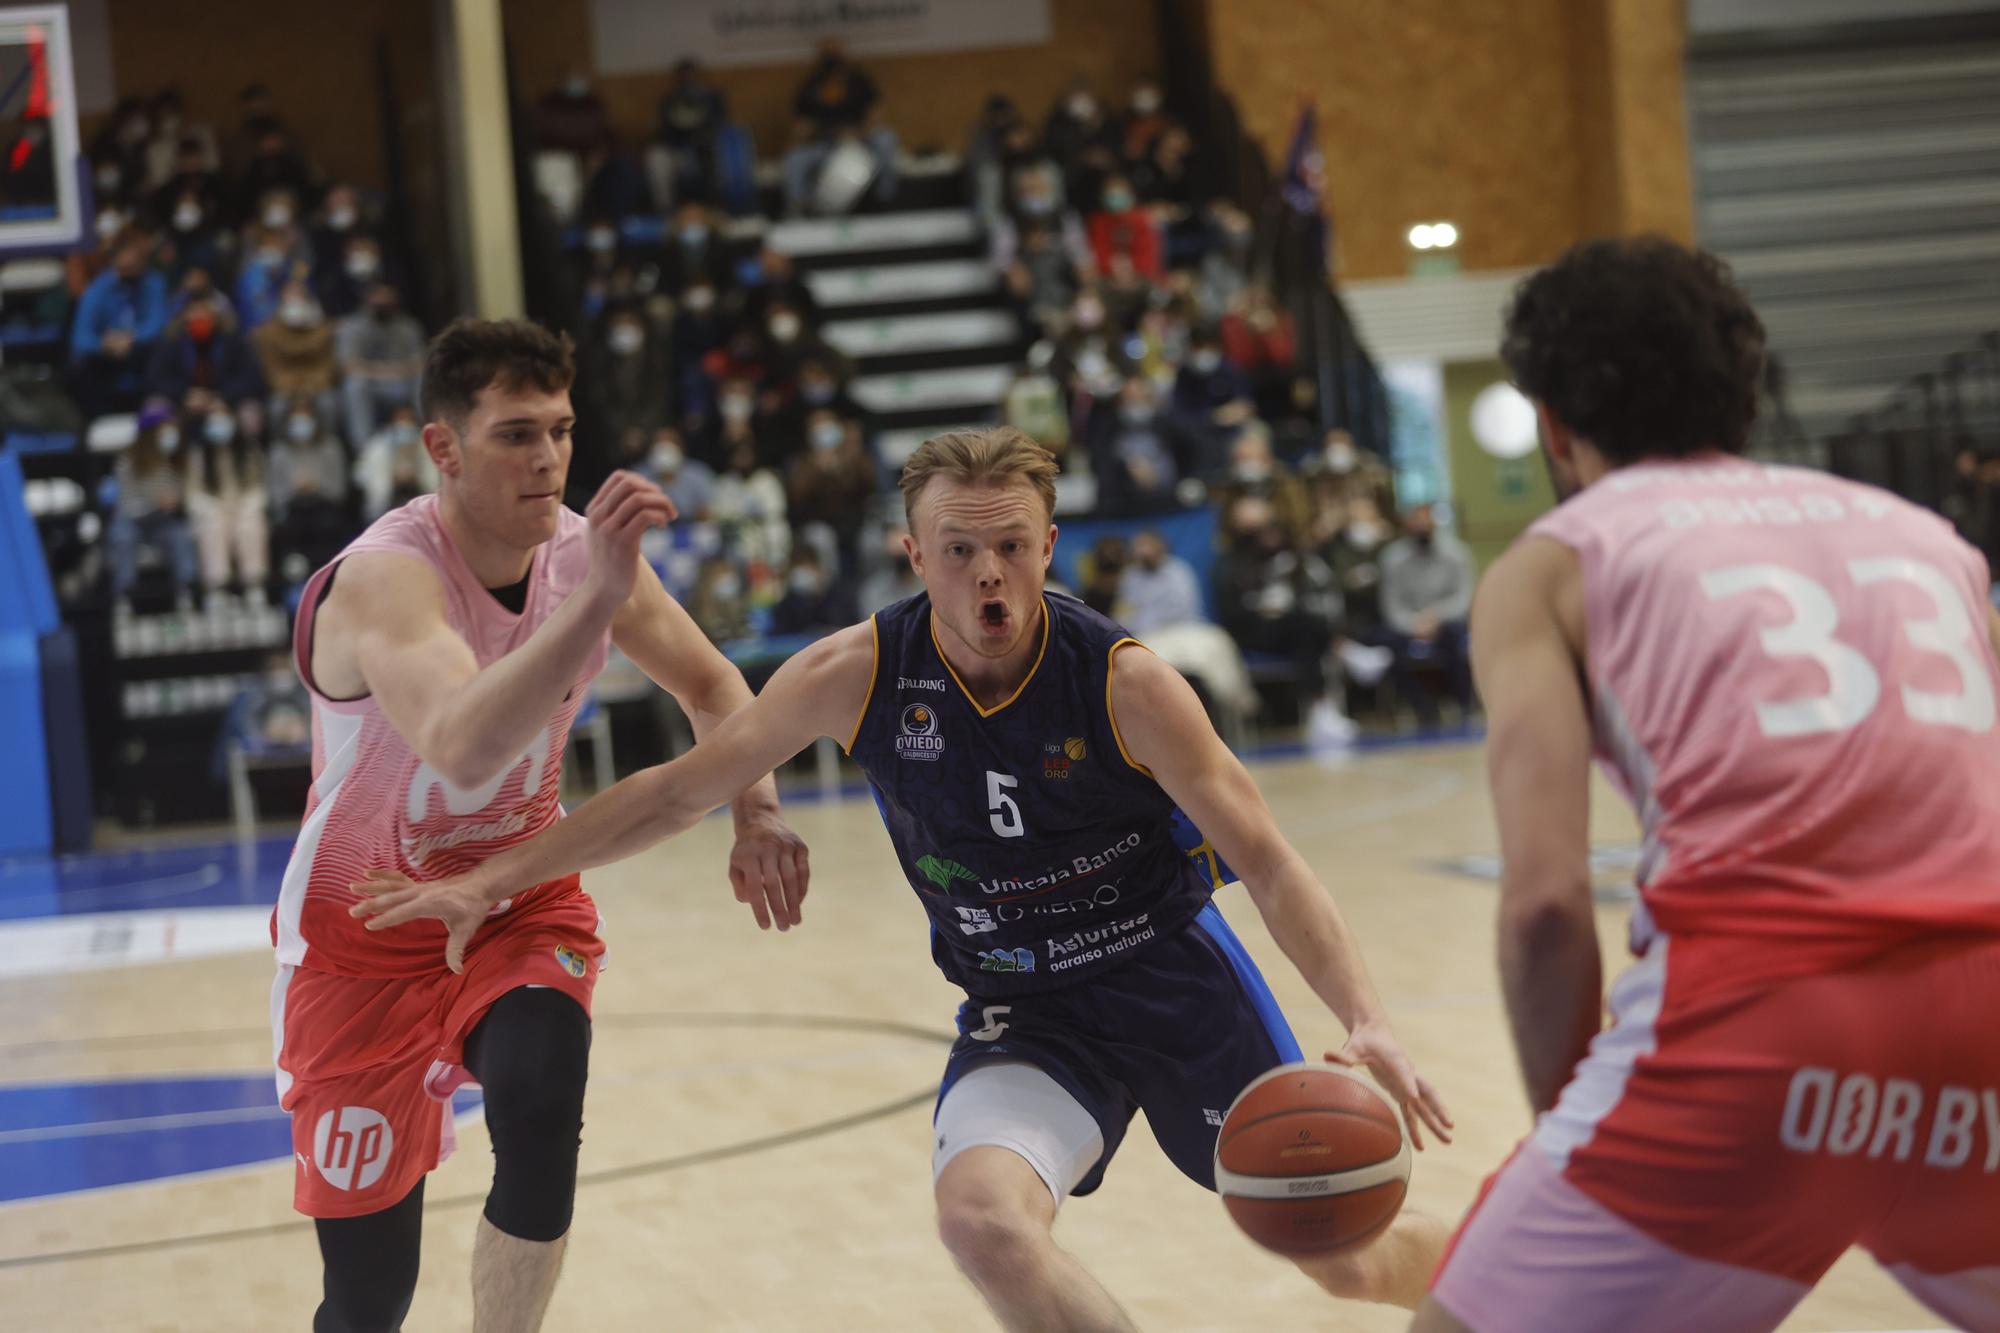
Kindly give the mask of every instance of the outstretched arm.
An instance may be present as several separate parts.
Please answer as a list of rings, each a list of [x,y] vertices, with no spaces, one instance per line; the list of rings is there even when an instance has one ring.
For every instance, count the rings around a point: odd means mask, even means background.
[[[1575,558],[1568,549],[1545,539],[1530,539],[1511,550],[1491,568],[1478,593],[1472,616],[1472,660],[1488,719],[1487,762],[1503,860],[1499,930],[1499,964],[1511,1028],[1530,1103],[1537,1113],[1551,1108],[1601,1025],[1602,981],[1588,861],[1588,775],[1591,746],[1589,716],[1580,679],[1581,585]]]
[[[490,859],[460,877],[417,886],[399,875],[379,873],[356,889],[368,896],[350,910],[377,930],[420,918],[441,919],[450,927],[448,962],[458,971],[464,945],[492,905],[520,889],[564,874],[623,859],[687,828],[821,736],[848,737],[868,697],[874,674],[873,628],[866,624],[845,629],[804,649],[781,667],[758,697],[720,723],[709,736],[674,761],[628,776],[531,840]],[[752,900],[759,925],[799,922],[796,902]]]
[[[1449,1142],[1452,1121],[1434,1090],[1417,1075],[1392,1034],[1353,937],[1328,891],[1281,832],[1249,773],[1216,734],[1191,687],[1178,672],[1150,652],[1136,646],[1118,651],[1112,676],[1111,705],[1131,759],[1147,769],[1239,875],[1277,944],[1351,1034],[1348,1044],[1335,1058],[1344,1063],[1365,1063],[1404,1110],[1414,1145],[1422,1147],[1422,1124]]]

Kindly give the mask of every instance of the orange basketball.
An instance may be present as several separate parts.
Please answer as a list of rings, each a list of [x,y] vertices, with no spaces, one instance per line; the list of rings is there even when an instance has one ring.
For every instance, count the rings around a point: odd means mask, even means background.
[[[1412,1153],[1398,1112],[1372,1082],[1339,1066],[1301,1062],[1273,1069],[1249,1084],[1230,1107],[1218,1136],[1215,1163],[1216,1186],[1231,1216],[1246,1234],[1269,1250],[1289,1256],[1320,1254],[1363,1242],[1386,1228],[1405,1200]]]

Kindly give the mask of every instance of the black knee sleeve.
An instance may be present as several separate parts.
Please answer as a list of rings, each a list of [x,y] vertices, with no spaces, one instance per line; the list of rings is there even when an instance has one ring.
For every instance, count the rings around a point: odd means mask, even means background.
[[[587,1014],[575,1000],[557,990],[520,988],[507,993],[493,1005],[466,1042],[466,1065],[483,1086],[486,1118],[495,1159],[494,1181],[484,1209],[486,1220],[505,1234],[530,1241],[553,1241],[566,1234],[572,1217],[591,1029]]]
[[[413,1299],[419,1268],[424,1184],[422,1180],[396,1205],[375,1213],[349,1218],[317,1219],[315,1223],[324,1264],[324,1298],[313,1319],[313,1333],[397,1333]]]

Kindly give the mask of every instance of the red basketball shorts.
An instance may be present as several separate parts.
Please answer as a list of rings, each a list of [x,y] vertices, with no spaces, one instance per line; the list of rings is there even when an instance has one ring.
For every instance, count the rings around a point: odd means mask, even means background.
[[[493,1003],[515,987],[542,986],[567,993],[588,1011],[603,952],[597,908],[572,875],[481,929],[468,948],[463,975],[445,969],[440,951],[437,970],[413,976],[377,977],[341,975],[302,967],[280,967],[271,997],[280,1103],[292,1115],[297,1211],[318,1218],[359,1216],[398,1203],[454,1146],[449,1092],[466,1037]]]
[[[1920,1300],[1963,1327],[2000,1328],[2000,1044],[1991,1035],[2000,1004],[2000,942],[1964,935],[1905,942],[1846,969],[1759,986],[1758,949],[1736,939],[1660,938],[1611,990],[1614,1023],[1598,1036],[1556,1106],[1488,1184],[1439,1268],[1433,1295],[1474,1330],[1772,1328],[1851,1244],[1865,1247]]]

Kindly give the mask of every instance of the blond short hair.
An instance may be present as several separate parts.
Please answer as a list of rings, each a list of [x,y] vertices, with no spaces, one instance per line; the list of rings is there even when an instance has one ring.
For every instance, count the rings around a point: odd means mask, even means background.
[[[1055,502],[1055,479],[1060,469],[1053,453],[1016,427],[1002,426],[942,433],[927,440],[910,456],[902,471],[899,484],[904,499],[907,521],[914,530],[914,511],[924,489],[935,478],[940,477],[966,485],[1004,487],[1024,480],[1041,499],[1046,515],[1052,518]]]

